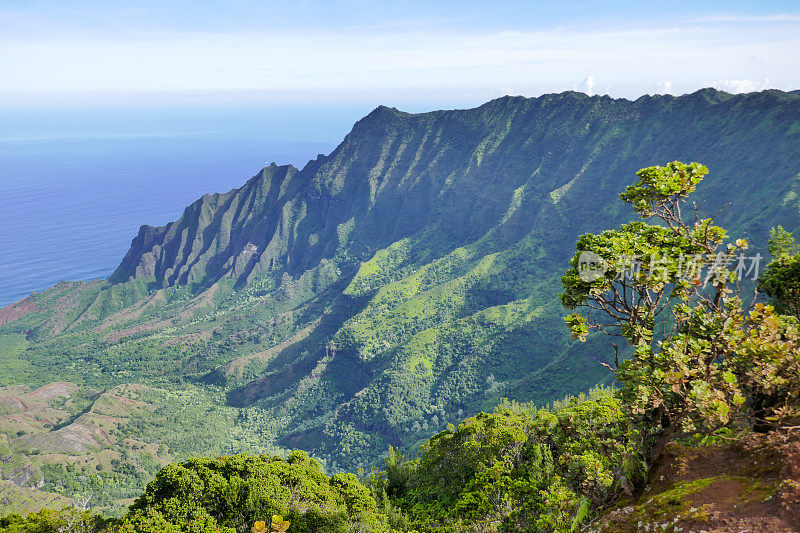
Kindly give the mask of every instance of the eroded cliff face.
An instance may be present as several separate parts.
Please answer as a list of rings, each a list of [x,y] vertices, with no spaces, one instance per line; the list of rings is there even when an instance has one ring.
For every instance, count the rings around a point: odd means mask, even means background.
[[[412,114],[381,106],[361,120],[331,154],[317,158],[302,168],[269,165],[239,189],[198,199],[177,221],[160,228],[143,226],[119,267],[105,283],[58,286],[17,307],[3,331],[24,332],[30,340],[68,333],[98,336],[100,349],[121,342],[132,349],[148,342],[185,346],[168,368],[223,386],[230,406],[264,408],[278,423],[272,428],[282,444],[310,449],[336,463],[357,464],[390,444],[405,446],[504,396],[543,403],[608,378],[598,363],[609,351],[599,339],[577,346],[569,341],[557,299],[559,279],[579,234],[613,228],[632,216],[616,198],[640,168],[675,160],[700,161],[712,170],[696,193],[710,215],[730,201],[717,222],[762,247],[771,226],[799,227],[800,96],[776,91],[734,95],[708,89],[684,96],[645,96],[632,102],[571,92],[534,98],[504,97],[474,109]]]
[[[296,275],[338,255],[355,263],[396,241],[425,231],[436,237],[430,241],[438,255],[479,238],[501,222],[509,212],[525,207],[524,226],[568,244],[575,232],[626,217],[613,199],[635,170],[643,166],[676,159],[701,160],[713,169],[705,193],[714,208],[724,199],[739,199],[737,211],[723,215],[756,233],[765,229],[758,213],[785,218],[780,202],[791,188],[798,148],[791,135],[798,104],[796,98],[777,91],[734,96],[709,89],[682,97],[658,96],[629,101],[567,93],[531,99],[505,97],[475,109],[409,114],[381,106],[360,121],[331,155],[317,158],[300,171],[290,166],[269,165],[239,189],[223,194],[206,195],[188,207],[180,219],[161,228],[143,226],[110,282],[119,283],[134,278],[154,278],[160,287],[191,283],[203,289],[223,277],[233,277],[245,283],[257,274],[276,272]],[[776,186],[777,201],[768,206],[764,181]]]

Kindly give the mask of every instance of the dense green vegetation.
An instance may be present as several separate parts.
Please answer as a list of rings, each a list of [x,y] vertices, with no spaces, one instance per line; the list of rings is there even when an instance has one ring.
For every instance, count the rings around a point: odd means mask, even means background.
[[[558,403],[551,410],[540,410],[531,405],[503,403],[491,414],[483,413],[437,435],[424,444],[419,459],[409,464],[395,464],[390,460],[383,478],[387,492],[395,497],[394,501],[409,511],[418,527],[423,530],[442,528],[449,531],[568,531],[582,523],[591,512],[613,501],[625,490],[630,491],[644,480],[646,468],[640,456],[640,439],[638,431],[628,422],[618,402],[608,390],[596,390],[588,397],[572,397]]]
[[[590,331],[583,343],[573,342],[562,321],[559,281],[578,236],[628,224],[628,236],[638,228],[633,207],[617,198],[630,174],[653,161],[698,158],[714,168],[693,195],[712,213],[730,200],[735,206],[720,213],[717,222],[749,242],[749,253],[765,253],[770,226],[796,227],[800,186],[800,97],[778,91],[732,95],[709,89],[680,97],[656,96],[627,101],[570,92],[531,99],[504,97],[474,109],[411,114],[381,106],[358,123],[335,151],[299,169],[270,165],[230,194],[205,196],[187,208],[180,219],[162,228],[143,227],[116,273],[106,281],[62,283],[0,312],[0,430],[15,453],[26,455],[42,475],[43,488],[66,497],[86,496],[77,489],[92,483],[92,504],[112,514],[121,512],[159,466],[197,456],[274,453],[300,448],[319,458],[328,472],[366,470],[380,463],[375,450],[394,449],[413,456],[428,438],[480,411],[490,411],[503,399],[540,406],[614,380],[615,357],[602,334]],[[56,381],[76,384],[66,397],[45,399],[37,389]],[[20,400],[37,407],[26,414],[16,411]],[[635,347],[620,346],[620,358],[634,355]],[[789,301],[774,294],[778,314]]]
[[[565,318],[575,338],[585,341],[592,328],[625,338],[634,349],[630,357],[614,360],[618,389],[593,389],[588,396],[568,397],[546,409],[504,400],[490,414],[482,413],[446,428],[422,444],[418,458],[406,461],[390,447],[383,469],[375,468],[360,480],[352,474],[325,475],[320,464],[303,452],[292,452],[285,457],[240,455],[191,460],[163,467],[122,518],[108,521],[77,511],[45,511],[25,517],[12,515],[0,520],[0,532],[49,532],[76,523],[83,531],[134,532],[178,531],[233,532],[237,531],[344,532],[354,531],[483,532],[521,531],[574,532],[621,497],[645,488],[649,473],[671,441],[697,442],[697,438],[752,431],[783,431],[800,420],[800,328],[796,316],[778,314],[773,306],[759,303],[747,310],[741,301],[741,273],[718,259],[719,248],[732,255],[748,247],[744,239],[726,242],[727,232],[711,219],[696,219],[688,224],[681,213],[687,199],[709,170],[701,165],[675,162],[663,167],[649,167],[638,172],[639,180],[621,195],[644,220],[654,218],[662,224],[633,223],[596,235],[582,235],[570,268],[562,278],[564,306],[591,311],[588,318],[576,312]],[[797,254],[791,238],[783,229],[772,233],[773,274]],[[646,253],[659,254],[661,268],[624,275],[629,265],[619,258]],[[605,268],[587,275],[583,256],[588,251],[603,259]],[[711,272],[705,277],[681,264],[687,254]],[[789,308],[785,301],[773,296],[780,309]]]
[[[178,531],[243,532],[277,514],[289,522],[290,532],[407,531],[494,531],[501,523],[505,530],[566,531],[583,522],[596,509],[643,482],[646,468],[639,455],[639,434],[628,422],[610,389],[597,389],[587,397],[568,398],[549,409],[538,409],[531,404],[501,403],[492,414],[483,413],[451,427],[429,440],[416,460],[404,461],[390,448],[385,470],[375,469],[360,481],[351,474],[324,475],[318,462],[301,452],[294,452],[284,459],[272,456],[229,456],[192,460],[163,468],[122,519],[110,522],[73,511],[45,511],[24,518],[16,515],[0,520],[0,532],[58,531],[68,521],[81,524],[85,531],[144,532]]]
[[[791,233],[785,230],[781,225],[771,230],[770,247],[770,254],[773,258],[766,270],[760,277],[758,289],[773,299],[777,311],[786,314],[792,315],[800,319],[800,249]]]
[[[270,521],[273,515],[281,516],[290,522],[292,532],[387,531],[386,518],[378,511],[376,503],[368,491],[353,474],[339,474],[329,477],[323,473],[318,462],[310,458],[303,452],[293,452],[285,459],[268,456],[239,456],[192,460],[182,464],[165,467],[115,528],[120,531],[172,531],[171,525],[178,526],[175,530],[232,532],[246,530],[260,521]]]
[[[620,361],[618,357],[613,368],[622,387],[620,395],[641,428],[653,427],[656,441],[653,452],[657,459],[665,443],[678,436],[689,436],[728,426],[742,410],[759,431],[780,426],[800,416],[800,341],[797,316],[777,314],[773,306],[760,303],[749,309],[742,303],[742,286],[749,268],[740,268],[746,261],[747,240],[737,239],[726,243],[727,231],[716,225],[712,218],[685,218],[686,199],[709,171],[703,165],[674,162],[664,167],[651,167],[638,171],[639,180],[620,196],[644,219],[654,218],[660,225],[637,222],[597,235],[582,235],[571,268],[561,280],[565,290],[561,300],[567,308],[583,307],[592,312],[588,320],[576,312],[566,318],[574,337],[583,340],[592,328],[623,337],[634,349],[632,358]],[[772,288],[793,259],[794,243],[785,231],[775,230],[769,245],[777,257],[769,266],[766,281]],[[581,269],[581,259],[588,251],[601,258],[606,267],[602,275],[588,276]],[[792,292],[771,289],[778,307],[791,310]],[[650,258],[650,267],[626,274],[631,257]]]

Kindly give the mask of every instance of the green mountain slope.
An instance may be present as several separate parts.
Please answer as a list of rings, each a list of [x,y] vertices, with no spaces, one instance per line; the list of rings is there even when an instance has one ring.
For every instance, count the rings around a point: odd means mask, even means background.
[[[638,168],[674,160],[701,161],[713,170],[697,192],[711,214],[730,202],[718,220],[763,249],[770,226],[798,227],[800,181],[800,98],[777,90],[736,96],[708,89],[680,97],[649,96],[633,101],[570,92],[533,98],[504,97],[474,109],[411,114],[381,106],[360,121],[332,153],[310,162],[302,169],[270,165],[239,188],[222,195],[207,195],[188,207],[180,219],[162,228],[143,226],[117,270],[107,281],[64,283],[0,311],[0,385],[42,385],[52,381],[70,381],[86,389],[107,390],[125,383],[141,383],[155,389],[203,388],[208,392],[207,411],[236,409],[236,417],[225,416],[229,431],[185,454],[276,446],[307,449],[335,468],[369,464],[390,445],[407,448],[455,421],[496,403],[501,396],[544,403],[610,378],[599,362],[609,355],[603,338],[576,345],[569,340],[557,299],[558,281],[579,233],[614,227],[632,216],[616,198]],[[180,409],[172,431],[181,434]]]

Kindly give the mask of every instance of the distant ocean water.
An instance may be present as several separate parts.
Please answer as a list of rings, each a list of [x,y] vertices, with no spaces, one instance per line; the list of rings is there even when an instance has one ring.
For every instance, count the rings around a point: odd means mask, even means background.
[[[0,306],[14,302],[35,291],[41,291],[62,280],[84,280],[107,277],[117,267],[141,224],[161,225],[178,218],[185,207],[205,193],[224,192],[241,185],[268,162],[291,163],[299,167],[320,153],[330,153],[336,142],[247,139],[240,134],[216,138],[193,135],[111,135],[79,133],[57,138],[38,136],[0,136]]]

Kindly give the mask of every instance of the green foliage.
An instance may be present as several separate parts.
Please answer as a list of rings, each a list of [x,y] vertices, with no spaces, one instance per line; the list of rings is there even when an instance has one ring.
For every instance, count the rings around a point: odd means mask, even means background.
[[[698,163],[684,164],[676,161],[662,167],[656,166],[641,169],[636,174],[640,179],[633,185],[627,187],[620,197],[624,202],[631,204],[635,211],[645,219],[656,214],[667,204],[673,204],[679,199],[684,198],[694,191],[696,186],[708,172],[708,168]]]
[[[537,410],[533,405],[504,402],[491,414],[482,413],[438,434],[424,444],[418,460],[403,462],[391,451],[379,484],[398,503],[410,512],[416,528],[420,530],[563,531],[572,531],[594,511],[643,480],[645,472],[639,453],[639,435],[628,423],[619,403],[608,390],[596,390],[590,397],[569,398],[547,410]]]
[[[800,249],[793,235],[789,231],[785,230],[782,226],[778,226],[770,230],[769,249],[770,254],[775,259],[790,258],[800,254]]]
[[[800,319],[800,247],[796,243],[792,234],[779,226],[770,232],[769,250],[773,258],[759,278],[758,289],[771,298],[776,309],[779,313],[790,314]]]
[[[666,442],[679,435],[711,434],[747,415],[756,421],[756,428],[781,425],[798,418],[799,385],[797,319],[774,314],[771,308],[760,304],[749,315],[743,308],[735,273],[727,266],[733,255],[749,247],[744,238],[723,246],[728,232],[696,214],[693,223],[685,221],[682,211],[686,198],[709,170],[699,164],[674,162],[662,167],[649,167],[636,173],[641,179],[619,196],[644,218],[656,217],[662,225],[634,222],[599,235],[583,235],[576,244],[578,250],[562,280],[562,303],[568,308],[584,307],[591,312],[588,320],[576,312],[565,318],[574,336],[584,341],[590,328],[622,336],[634,347],[633,356],[610,367],[622,385],[619,395],[635,426],[647,436],[649,460],[659,457]],[[790,263],[796,259],[797,247],[790,235],[781,228],[772,231],[771,250],[776,257],[762,286],[786,308],[791,307],[792,289],[799,279]],[[602,258],[604,269],[588,277],[581,262],[586,251]],[[650,270],[635,270],[627,259],[631,257],[651,257]],[[696,258],[692,269],[687,268],[687,258]]]
[[[32,513],[24,517],[16,514],[8,515],[0,519],[0,533],[59,533],[63,532],[98,533],[105,531],[109,521],[86,511],[80,511],[73,508],[61,510],[44,509],[36,513]]]
[[[730,341],[732,365],[739,384],[747,399],[756,429],[763,430],[787,426],[796,426],[800,420],[800,329],[797,318],[777,314],[772,307],[757,304],[755,309],[743,318],[744,326]]]
[[[640,427],[660,437],[654,453],[659,454],[665,440],[671,439],[673,434],[712,430],[731,421],[732,409],[744,402],[726,360],[728,340],[740,330],[740,323],[730,319],[741,315],[741,301],[731,296],[730,282],[736,277],[718,258],[748,248],[744,240],[722,247],[727,232],[708,219],[685,222],[682,212],[686,198],[709,171],[703,165],[674,162],[662,167],[649,167],[638,172],[640,180],[619,196],[644,218],[656,217],[662,225],[634,222],[598,235],[585,235],[580,238],[570,269],[562,279],[562,302],[568,309],[582,306],[596,313],[587,327],[578,314],[569,315],[567,322],[572,329],[599,329],[623,336],[635,348],[632,359],[614,364],[617,377],[623,384],[621,395],[629,412],[640,419]],[[591,280],[581,270],[581,255],[588,251],[603,259],[608,267]],[[637,270],[631,258],[650,261],[649,267]],[[664,323],[657,331],[659,316]]]
[[[286,531],[293,532],[408,531],[537,531],[574,532],[604,506],[643,481],[646,471],[640,455],[640,435],[629,423],[611,389],[595,389],[589,396],[569,397],[545,410],[504,400],[491,414],[483,413],[450,427],[424,443],[420,458],[408,461],[390,448],[385,471],[374,470],[364,486],[353,474],[324,475],[319,463],[302,452],[293,452],[285,459],[273,456],[226,456],[193,460],[165,466],[121,519],[106,522],[87,513],[46,511],[24,518],[12,515],[0,522],[14,532],[58,532],[67,518],[87,531],[114,533],[198,532],[215,533]]]
[[[631,414],[638,419],[643,429],[658,433],[661,425],[667,427],[666,440],[680,434],[687,435],[697,432],[710,432],[729,423],[744,400],[735,376],[731,371],[730,346],[741,332],[741,322],[736,320],[741,314],[740,300],[733,299],[726,302],[726,308],[713,312],[698,307],[693,309],[690,317],[684,317],[683,330],[660,343],[656,350],[647,345],[638,346],[632,358],[619,364],[617,376],[624,385],[620,395]]]
[[[565,321],[571,332],[573,340],[579,340],[582,342],[586,342],[586,337],[589,331],[588,326],[584,317],[578,313],[574,313],[565,317]]]
[[[377,532],[387,530],[384,519],[368,490],[351,474],[339,474],[329,477],[322,472],[319,463],[302,452],[294,452],[286,459],[270,456],[233,456],[210,459],[197,459],[165,467],[148,486],[143,495],[138,498],[127,515],[115,527],[115,531],[159,531],[166,523],[175,531],[233,532],[249,530],[258,522],[273,522],[273,515],[290,522],[292,532],[345,532],[358,527]]]
[[[57,494],[45,492],[28,486],[20,486],[8,481],[0,481],[0,516],[7,514],[18,514],[22,515],[38,511],[44,508],[49,508],[60,509],[69,506],[73,504],[72,500],[63,497]]]
[[[630,165],[663,154],[687,154],[712,164],[715,171],[695,194],[712,212],[734,199],[737,208],[722,214],[725,225],[757,244],[770,225],[795,223],[800,191],[799,99],[776,91],[735,96],[705,91],[680,97],[646,97],[634,102],[567,93],[532,99],[504,97],[472,110],[408,114],[382,107],[357,124],[338,149],[301,170],[270,165],[238,190],[199,199],[169,228],[144,228],[114,276],[105,282],[63,283],[35,295],[17,311],[29,313],[0,327],[0,384],[38,386],[57,381],[75,382],[88,397],[128,382],[166,391],[152,408],[131,416],[105,440],[98,435],[96,450],[75,455],[75,471],[46,468],[45,485],[70,497],[84,475],[104,507],[136,494],[158,465],[198,455],[271,452],[278,447],[301,447],[319,456],[332,471],[375,465],[375,452],[391,445],[407,453],[433,434],[471,414],[491,408],[500,396],[541,404],[612,378],[599,363],[612,363],[614,357],[587,323],[575,332],[587,342],[571,344],[562,324],[556,282],[563,270],[563,252],[582,234],[629,223],[631,208],[616,198]],[[644,212],[690,193],[704,167],[678,164],[644,172],[628,194]],[[701,220],[694,235],[670,236],[663,224],[593,240],[593,247],[644,251],[671,246],[689,253],[704,236],[721,237],[720,229]],[[32,442],[45,453],[64,445],[64,436],[83,428],[83,412],[77,411],[47,427],[39,421],[35,434],[17,435],[19,422],[3,418],[0,429],[19,445]],[[626,333],[657,342],[664,315],[652,322],[645,314],[629,318]],[[587,303],[603,282],[575,287],[570,296]],[[672,293],[652,282],[646,289],[666,301]],[[67,461],[56,452],[36,455],[44,462]],[[84,461],[89,453],[105,457],[103,464]],[[677,275],[675,262],[665,269]],[[724,122],[726,135],[715,134]]]

